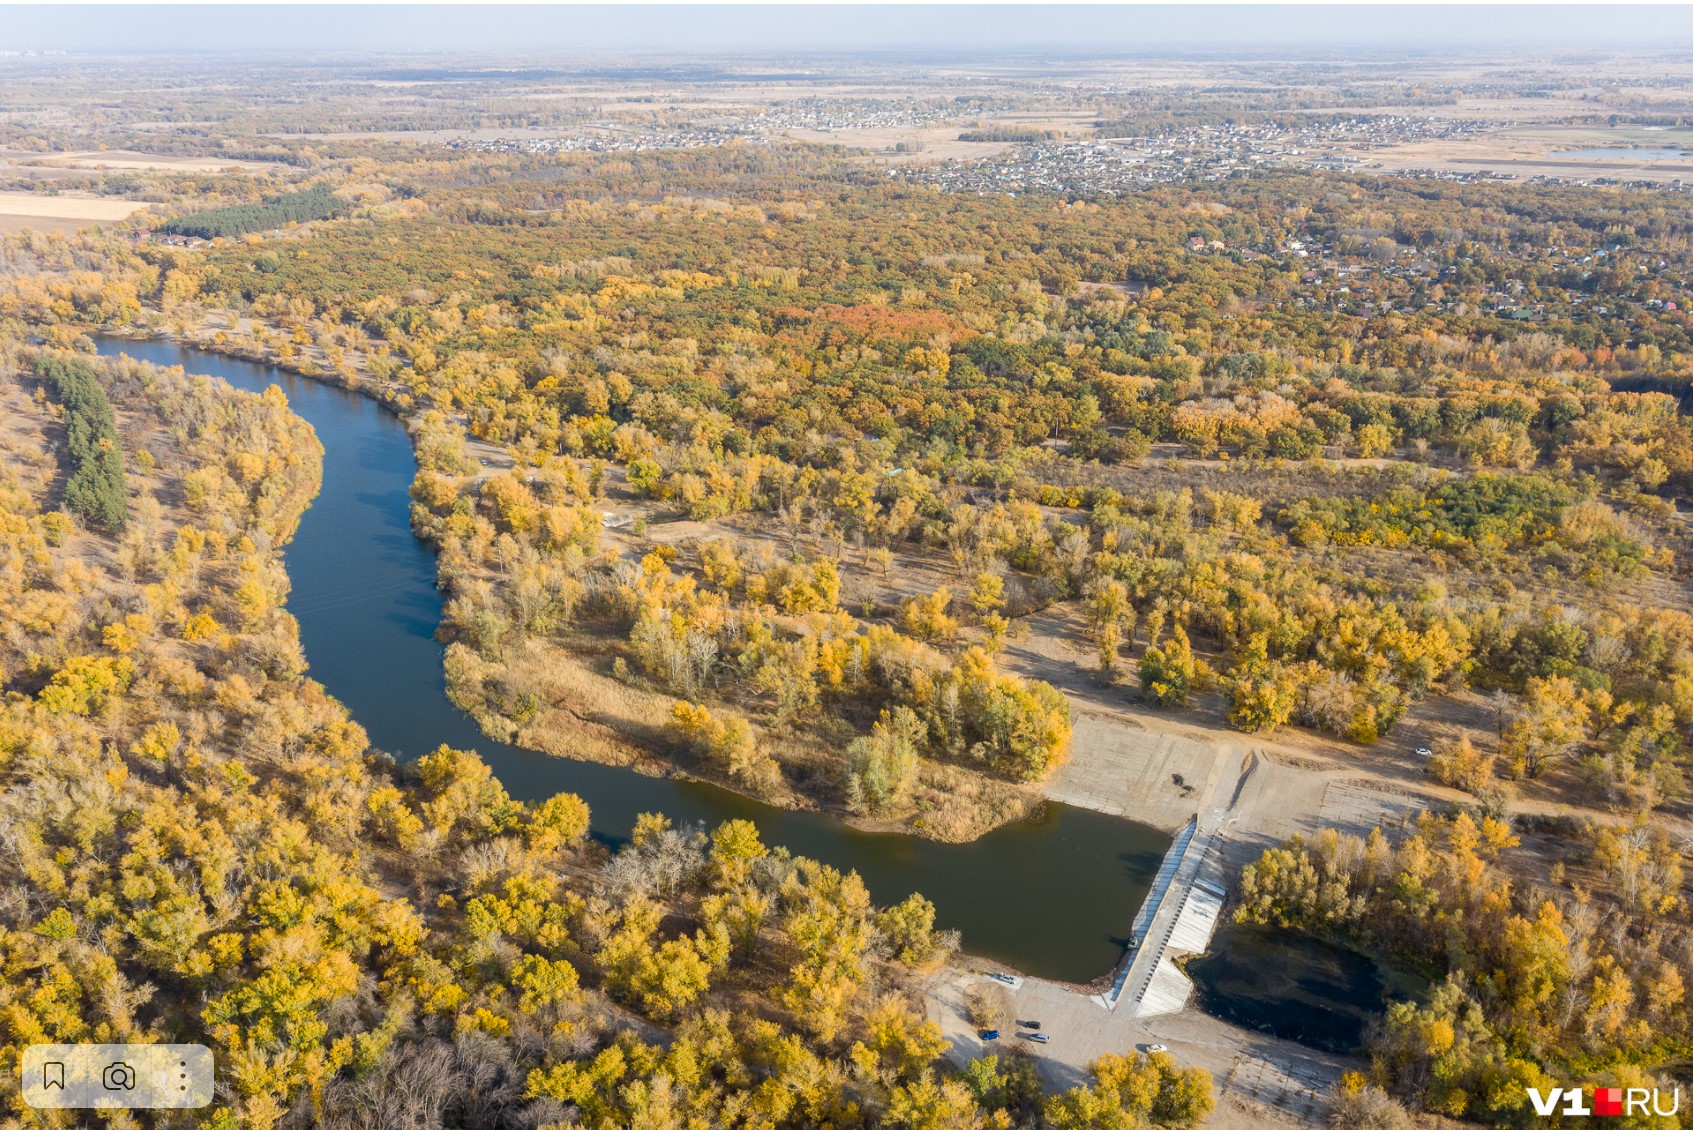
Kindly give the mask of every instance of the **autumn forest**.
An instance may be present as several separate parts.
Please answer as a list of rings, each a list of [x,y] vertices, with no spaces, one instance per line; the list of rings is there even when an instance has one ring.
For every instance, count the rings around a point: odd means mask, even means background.
[[[206,1042],[219,1059],[215,1105],[128,1126],[1103,1128],[1256,1124],[1223,1070],[1180,1047],[1118,1046],[1061,1077],[1023,1042],[962,1046],[934,1000],[973,952],[922,896],[877,906],[858,875],[793,853],[741,819],[700,827],[655,812],[608,838],[576,795],[520,802],[471,748],[396,760],[316,678],[290,609],[287,545],[320,488],[323,445],[284,397],[95,352],[91,335],[170,340],[277,366],[369,396],[403,419],[416,455],[409,524],[436,555],[446,691],[488,738],[548,755],[691,779],[870,830],[959,844],[1032,817],[1087,773],[1137,798],[1169,777],[1104,757],[1100,736],[1197,742],[1398,798],[1399,821],[1331,819],[1333,793],[1246,806],[1227,844],[1228,920],[1341,945],[1419,986],[1385,1002],[1320,1096],[1335,1126],[1534,1125],[1527,1086],[1684,1087],[1690,1050],[1690,226],[1686,188],[1396,176],[1289,165],[1118,191],[959,192],[913,181],[848,146],[794,141],[581,151],[461,146],[340,130],[357,82],[325,79],[296,134],[248,121],[150,139],[135,121],[98,120],[101,145],[165,155],[137,169],[0,170],[6,192],[124,196],[142,209],[107,225],[0,235],[0,1067],[37,1042]],[[1045,94],[1017,90],[1022,118],[973,120],[959,143],[1041,147],[1071,127],[1029,125]],[[23,108],[97,95],[100,76],[10,75]],[[7,151],[68,150],[52,115],[21,111],[0,123]],[[75,1126],[8,1093],[0,1126]],[[211,119],[226,111],[211,88],[181,96]],[[430,128],[452,130],[447,83]]]

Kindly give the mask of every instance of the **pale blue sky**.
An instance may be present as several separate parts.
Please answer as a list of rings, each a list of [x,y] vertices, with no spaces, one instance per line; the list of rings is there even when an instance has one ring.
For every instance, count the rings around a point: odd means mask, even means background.
[[[1308,48],[1449,49],[1463,53],[1513,47],[1645,47],[1688,52],[1694,29],[1694,9],[1687,5],[1598,5],[1060,6],[1056,5],[714,6],[324,6],[168,5],[106,6],[0,4],[0,50],[141,51],[280,50],[284,51],[531,52],[573,57],[601,53],[798,52],[949,49],[963,51],[1075,50],[1092,52]]]

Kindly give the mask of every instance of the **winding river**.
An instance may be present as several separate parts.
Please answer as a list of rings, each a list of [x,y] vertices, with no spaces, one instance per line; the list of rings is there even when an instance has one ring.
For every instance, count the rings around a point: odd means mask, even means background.
[[[966,950],[1041,977],[1083,983],[1112,969],[1171,837],[1152,827],[1061,804],[1047,804],[1043,814],[958,846],[897,834],[863,832],[819,812],[786,812],[697,781],[648,778],[633,771],[549,757],[491,740],[445,697],[441,647],[433,638],[443,612],[433,552],[409,530],[409,490],[416,466],[402,421],[372,399],[282,370],[169,343],[96,337],[98,351],[214,376],[249,392],[280,385],[295,412],[313,425],[325,449],[322,489],[284,555],[293,590],[290,599],[313,676],[350,709],[377,747],[409,760],[444,743],[478,751],[512,795],[527,801],[573,791],[590,804],[596,833],[611,840],[626,837],[638,812],[662,811],[678,824],[744,818],[757,824],[764,841],[860,874],[878,903],[893,903],[918,890],[935,903],[939,926],[961,930]]]

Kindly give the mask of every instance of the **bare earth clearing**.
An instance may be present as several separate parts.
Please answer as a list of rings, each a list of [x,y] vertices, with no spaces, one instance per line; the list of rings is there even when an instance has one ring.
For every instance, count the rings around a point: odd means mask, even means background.
[[[1005,1033],[1001,1041],[985,1044],[971,1027],[963,994],[975,984],[991,983],[980,973],[951,966],[930,983],[928,1013],[954,1047],[948,1057],[961,1066],[982,1055],[1010,1053],[1014,1048],[1034,1054],[1042,1079],[1050,1087],[1067,1087],[1086,1082],[1088,1065],[1103,1054],[1122,1054],[1155,1043],[1165,1045],[1183,1066],[1201,1066],[1212,1072],[1219,1104],[1205,1125],[1223,1130],[1247,1130],[1268,1125],[1318,1125],[1327,1106],[1324,1094],[1343,1071],[1359,1068],[1358,1061],[1314,1051],[1292,1042],[1237,1028],[1191,1008],[1176,1014],[1137,1021],[1126,1006],[1110,1013],[1088,996],[1068,986],[1026,977],[1010,994],[1016,1018],[1040,1022],[1052,1041],[1040,1046]]]

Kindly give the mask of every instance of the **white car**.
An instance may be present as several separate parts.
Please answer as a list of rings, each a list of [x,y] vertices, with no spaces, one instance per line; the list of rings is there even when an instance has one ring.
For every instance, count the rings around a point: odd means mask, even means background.
[[[1432,750],[1427,747],[1419,747],[1414,751],[1417,756],[1427,758],[1432,756]]]
[[[1148,1054],[1159,1052],[1168,1052],[1169,1048],[1165,1045],[1156,1043],[1145,1045],[1145,1052]]]

